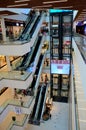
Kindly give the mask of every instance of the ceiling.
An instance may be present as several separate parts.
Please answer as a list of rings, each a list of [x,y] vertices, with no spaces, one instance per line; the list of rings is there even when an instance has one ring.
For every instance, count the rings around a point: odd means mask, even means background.
[[[16,15],[17,13],[6,10],[2,11],[0,11],[0,16],[4,16],[11,15]]]
[[[81,21],[86,19],[86,0],[5,0],[5,2],[2,1],[4,0],[0,0],[0,8],[35,8],[33,9],[38,8],[36,9],[40,8],[39,9],[43,8],[41,9],[55,8],[68,9],[79,10],[79,11],[76,17],[76,20]]]

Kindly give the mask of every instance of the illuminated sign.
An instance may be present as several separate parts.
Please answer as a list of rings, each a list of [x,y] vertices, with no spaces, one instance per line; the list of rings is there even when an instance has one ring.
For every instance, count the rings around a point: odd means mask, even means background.
[[[50,13],[58,13],[67,12],[71,12],[73,10],[67,10],[55,9],[50,9]]]
[[[70,66],[70,61],[68,60],[51,60],[51,73],[56,74],[69,74]]]

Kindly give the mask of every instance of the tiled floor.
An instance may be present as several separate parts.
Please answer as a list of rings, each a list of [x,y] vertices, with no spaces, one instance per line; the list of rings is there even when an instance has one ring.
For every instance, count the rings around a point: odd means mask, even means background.
[[[20,102],[20,97],[22,96],[23,97],[23,101],[28,101],[28,96],[23,96],[18,94],[18,99],[14,99],[14,89],[10,88],[8,88],[0,97],[0,107],[2,105],[8,100],[12,99],[18,102]]]
[[[13,122],[12,121],[12,116],[15,116],[16,117],[16,121],[21,124],[22,121],[25,115],[26,114],[18,114],[20,115],[13,113],[15,112],[9,112],[6,116],[6,117],[2,123],[0,123],[0,130],[7,130]]]
[[[41,126],[39,126],[28,124],[27,125],[24,130],[68,130],[68,111],[69,105],[65,103],[61,103],[53,102],[53,105],[51,113],[52,115],[51,119],[50,119],[47,121],[42,122],[40,125]]]

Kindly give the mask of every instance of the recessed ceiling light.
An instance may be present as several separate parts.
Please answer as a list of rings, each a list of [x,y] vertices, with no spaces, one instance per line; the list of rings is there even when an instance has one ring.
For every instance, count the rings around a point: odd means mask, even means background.
[[[51,7],[53,5],[45,5],[41,6],[35,6],[31,8],[40,8],[43,7],[41,8],[47,7]]]
[[[57,8],[64,8],[62,9],[67,8],[73,8],[73,6],[67,6],[65,7],[54,7],[54,9]]]
[[[10,5],[6,6],[9,8],[10,7],[16,7],[23,6],[27,6],[29,4],[27,3],[25,4],[20,4],[14,5]]]
[[[31,0],[16,0],[15,1],[15,3],[24,2],[26,2],[27,1],[27,2]]]
[[[86,12],[82,12],[81,14],[86,14]]]
[[[82,16],[86,15],[86,14],[80,14],[80,16]]]
[[[57,1],[44,1],[43,4],[54,3],[66,2],[69,0],[59,0]]]

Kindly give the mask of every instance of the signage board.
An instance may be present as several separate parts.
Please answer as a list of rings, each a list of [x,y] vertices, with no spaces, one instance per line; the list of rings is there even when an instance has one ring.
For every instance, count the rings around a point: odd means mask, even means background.
[[[51,73],[56,74],[69,74],[70,66],[70,61],[68,60],[51,60]]]

